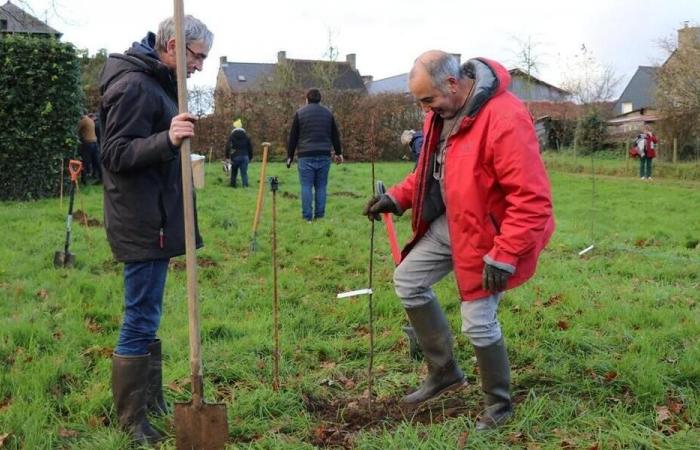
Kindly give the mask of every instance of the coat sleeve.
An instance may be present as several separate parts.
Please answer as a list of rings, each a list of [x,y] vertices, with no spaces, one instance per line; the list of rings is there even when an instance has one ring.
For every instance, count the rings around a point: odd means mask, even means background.
[[[342,155],[342,151],[340,137],[340,133],[335,120],[334,116],[331,115],[331,139],[335,154],[338,155]]]
[[[505,209],[498,234],[495,238],[493,247],[484,258],[485,262],[512,272],[516,271],[519,258],[535,248],[537,244],[548,238],[544,234],[551,232],[548,225],[552,219],[552,205],[550,184],[539,151],[539,146],[531,119],[523,112],[517,112],[501,119],[494,127],[493,137],[490,143],[497,182],[504,191]]]
[[[298,115],[299,114],[295,113],[293,121],[288,140],[287,149],[287,157],[292,160],[298,143],[299,133],[299,122]]]
[[[167,130],[152,134],[153,116],[162,114],[162,106],[160,100],[152,97],[139,83],[122,83],[120,87],[116,85],[105,102],[107,112],[104,135],[110,138],[104,142],[101,157],[101,162],[107,170],[116,173],[140,170],[144,168],[174,159],[177,155],[177,148],[170,141]]]
[[[412,207],[413,195],[416,183],[416,171],[412,171],[399,183],[390,188],[387,193],[397,205],[400,214]]]

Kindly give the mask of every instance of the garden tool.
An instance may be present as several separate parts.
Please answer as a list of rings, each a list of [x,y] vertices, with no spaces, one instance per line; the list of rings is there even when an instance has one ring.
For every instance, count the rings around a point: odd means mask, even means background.
[[[382,213],[382,217],[385,225],[395,266],[399,264],[401,260],[401,255],[398,243],[391,213]],[[422,352],[414,329],[409,325],[401,327],[408,339],[409,343],[409,354],[412,359],[419,361],[422,359]],[[376,183],[376,195],[382,195],[386,193],[386,189],[384,184],[380,179]]]
[[[180,450],[219,450],[224,448],[228,437],[228,429],[225,404],[208,404],[204,402],[203,376],[201,352],[201,343],[196,272],[197,268],[196,255],[192,169],[190,161],[190,140],[185,138],[180,148],[184,204],[187,284],[188,300],[189,336],[192,399],[188,403],[175,403],[175,428],[176,448]],[[185,37],[183,27],[184,9],[183,0],[174,0],[176,36],[176,57],[179,113],[187,112],[186,60],[185,55]]]
[[[257,247],[257,230],[263,203],[263,198],[265,179],[265,174],[268,157],[268,151],[271,144],[268,142],[263,142],[263,155],[262,157],[260,174],[258,195],[257,197],[256,208],[252,230],[251,247],[251,251],[256,251]]]
[[[75,160],[70,160],[68,164],[68,169],[71,181],[71,187],[69,193],[69,208],[66,220],[66,236],[64,250],[55,252],[53,262],[55,268],[69,267],[73,267],[75,263],[75,255],[69,252],[71,240],[71,228],[73,216],[73,211],[75,191],[79,176],[82,169],[82,162]]]
[[[279,185],[278,177],[269,177],[270,185],[272,193],[272,253],[273,275],[273,306],[274,348],[273,359],[274,363],[273,378],[273,390],[279,391],[280,387],[279,374],[280,346],[279,341],[279,311],[278,288],[277,261],[277,244],[276,221],[276,195]]]

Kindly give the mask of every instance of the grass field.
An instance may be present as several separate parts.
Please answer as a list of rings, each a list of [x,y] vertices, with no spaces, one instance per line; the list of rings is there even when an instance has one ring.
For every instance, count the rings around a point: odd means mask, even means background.
[[[551,171],[558,228],[532,281],[504,296],[499,313],[512,361],[516,416],[506,427],[479,434],[472,429],[481,400],[471,346],[459,331],[459,305],[452,276],[435,287],[457,337],[456,354],[472,386],[413,416],[402,416],[395,402],[425,374],[425,369],[410,359],[401,329],[406,317],[391,285],[393,267],[383,227],[377,226],[374,283],[375,350],[374,365],[374,415],[366,415],[368,343],[367,297],[336,300],[337,292],[367,287],[370,225],[360,212],[371,190],[370,164],[335,165],[331,170],[327,218],[309,225],[301,219],[296,171],[271,163],[267,174],[280,176],[277,228],[281,314],[281,391],[272,390],[272,340],[271,193],[267,191],[256,253],[249,252],[259,164],[250,166],[251,189],[229,189],[218,165],[209,166],[205,189],[198,191],[199,218],[206,246],[198,253],[206,398],[227,403],[231,448],[308,448],[330,446],[367,449],[527,448],[532,449],[698,449],[700,434],[700,183],[662,177],[646,183],[637,179]],[[121,265],[112,261],[102,226],[74,225],[76,269],[54,270],[52,254],[63,247],[66,204],[54,199],[28,203],[0,203],[0,225],[4,242],[0,250],[0,449],[127,449],[129,439],[116,428],[110,390],[110,355],[120,327],[122,294]],[[165,356],[164,381],[169,402],[190,399],[184,259],[177,259],[169,273],[161,333]],[[82,189],[75,207],[102,221],[102,191],[98,185]],[[391,186],[412,167],[407,163],[378,163],[376,176]],[[395,220],[401,241],[410,235],[408,216]],[[171,416],[154,422],[174,435]],[[595,248],[580,258],[577,252],[593,244]],[[161,448],[174,449],[174,437]]]

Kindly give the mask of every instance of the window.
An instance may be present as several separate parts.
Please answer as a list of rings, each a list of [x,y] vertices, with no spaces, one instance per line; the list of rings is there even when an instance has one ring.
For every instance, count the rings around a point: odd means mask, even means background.
[[[5,19],[0,19],[0,30],[7,30],[8,26],[8,21]]]
[[[622,109],[621,113],[624,114],[633,111],[633,106],[632,102],[623,102],[622,105]]]
[[[237,78],[239,82],[244,82],[246,81],[246,77],[243,75],[238,75]]]

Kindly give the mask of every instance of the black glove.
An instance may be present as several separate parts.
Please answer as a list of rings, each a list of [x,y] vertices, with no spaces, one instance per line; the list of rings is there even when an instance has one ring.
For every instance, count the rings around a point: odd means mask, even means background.
[[[486,263],[483,270],[482,282],[483,288],[494,294],[504,291],[506,288],[507,279],[511,276],[511,273],[507,271]]]
[[[287,158],[286,163],[286,167],[289,168],[290,168],[290,167],[292,163],[292,158]]]
[[[368,202],[363,211],[363,215],[366,215],[371,221],[373,219],[379,221],[381,220],[380,213],[397,213],[398,211],[394,202],[387,194],[383,194],[372,197]]]

